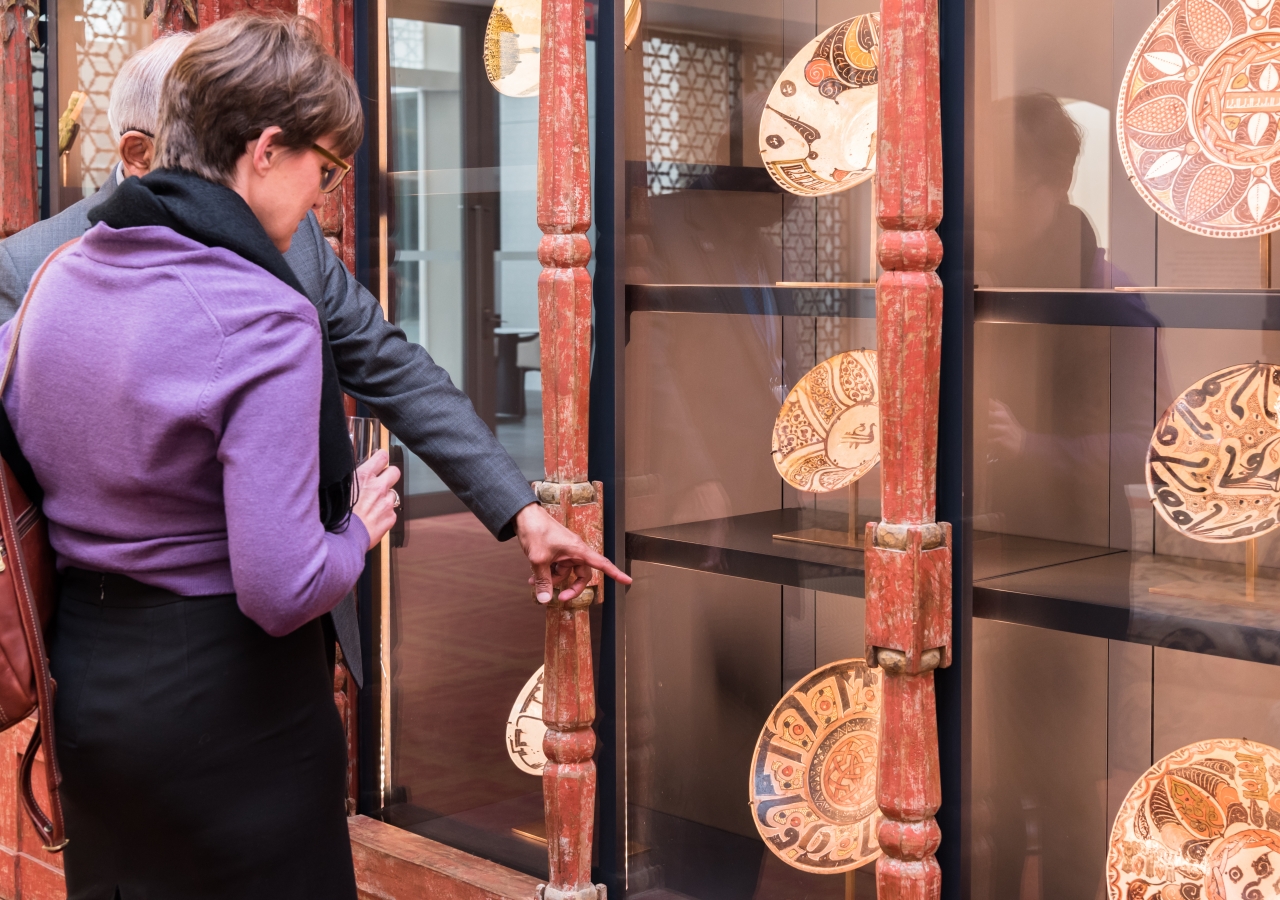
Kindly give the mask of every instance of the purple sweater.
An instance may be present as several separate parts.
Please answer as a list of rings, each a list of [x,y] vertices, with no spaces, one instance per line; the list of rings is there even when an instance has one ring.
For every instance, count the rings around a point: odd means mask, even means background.
[[[260,268],[226,250],[208,248],[160,226],[114,230],[100,223],[47,269],[26,316],[13,378],[2,400],[45,494],[44,507],[59,565],[121,574],[189,597],[235,592],[241,610],[272,635],[283,635],[331,609],[354,585],[362,569],[369,536],[356,516],[341,535],[324,532],[318,510],[321,345],[317,312],[308,300]],[[0,351],[8,354],[13,322],[0,327]]]

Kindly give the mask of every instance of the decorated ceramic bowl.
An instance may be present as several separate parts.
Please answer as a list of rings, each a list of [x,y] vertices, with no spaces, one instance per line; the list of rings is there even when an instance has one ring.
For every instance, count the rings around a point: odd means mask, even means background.
[[[1132,183],[1147,203],[1163,218],[1191,232],[1214,237],[1248,237],[1280,228],[1280,142],[1276,125],[1280,110],[1280,0],[1174,0],[1162,10],[1137,46],[1123,78],[1117,108],[1117,133],[1121,158]]]
[[[1196,540],[1217,543],[1231,543],[1258,537],[1276,528],[1280,499],[1280,366],[1252,363],[1228,367],[1207,376],[1182,392],[1157,423],[1147,452],[1147,488],[1161,517],[1175,529]]]
[[[806,871],[832,874],[852,870],[874,861],[881,853],[876,835],[881,816],[876,801],[882,675],[859,658],[825,665],[804,678],[778,702],[761,731],[752,763],[750,799],[755,825],[768,848],[789,866]]]
[[[506,733],[506,743],[510,760],[523,772],[535,775],[541,775],[546,762],[543,746],[543,739],[546,729],[543,719],[543,697],[544,667],[539,667],[522,688],[518,695],[507,720]]]
[[[788,192],[806,197],[845,191],[873,176],[876,152],[878,63],[880,34],[879,14],[871,13],[850,18],[821,33],[790,61],[769,93],[760,125],[760,153],[773,179]]]
[[[500,0],[493,8],[485,30],[483,58],[489,82],[502,94],[513,97],[537,96],[540,82],[541,0]],[[628,48],[639,31],[642,13],[640,0],[626,0],[624,12],[624,44]]]
[[[877,358],[874,350],[854,350],[837,355],[810,370],[789,393],[776,419],[772,442],[772,457],[778,471],[788,483],[802,490],[817,492],[836,491],[859,479],[878,463],[880,454]]]
[[[541,0],[500,0],[494,6],[486,27],[484,39],[483,60],[489,82],[502,94],[513,97],[528,97],[537,95],[540,78],[541,6]]]
[[[1157,761],[1131,788],[1116,818],[1109,843],[1106,871],[1110,900],[1269,900],[1280,896],[1280,767],[1280,750],[1243,739],[1215,739],[1186,746]]]

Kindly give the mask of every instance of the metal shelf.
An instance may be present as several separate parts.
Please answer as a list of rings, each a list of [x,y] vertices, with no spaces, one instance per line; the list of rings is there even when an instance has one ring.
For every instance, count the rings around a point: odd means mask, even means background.
[[[1257,330],[1280,330],[1280,291],[1242,290],[1170,290],[1153,288],[1112,290],[1056,290],[978,289],[973,293],[975,322],[1026,323],[1072,325]]]
[[[973,293],[975,322],[1250,330],[1280,330],[1280,291],[1242,290],[1172,290],[1171,289],[1063,290],[978,289]],[[625,288],[626,313],[643,311],[756,315],[805,316],[875,319],[875,286],[715,285],[630,285]]]
[[[1151,586],[1204,579],[1243,583],[1243,567],[1239,565],[1131,552],[1111,548],[975,531],[973,545],[973,615],[978,617],[1127,642],[1280,665],[1280,604],[1196,600],[1150,593]],[[841,528],[848,522],[843,514],[795,509],[787,509],[629,532],[626,539],[628,560],[654,563],[851,596],[864,596],[863,552],[776,540],[773,534],[810,527]]]
[[[630,285],[625,288],[626,312],[671,312],[783,316],[811,316],[874,319],[876,310],[874,286],[859,287],[714,285]]]
[[[774,539],[773,534],[817,527],[840,529],[847,526],[847,515],[800,509],[784,509],[629,532],[626,536],[627,557],[631,561],[644,561],[755,580],[859,597],[863,595],[863,553],[858,550],[812,545]]]

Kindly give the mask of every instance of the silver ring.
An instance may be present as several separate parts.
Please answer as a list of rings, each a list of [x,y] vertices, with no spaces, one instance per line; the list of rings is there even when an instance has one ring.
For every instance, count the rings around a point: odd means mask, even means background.
[[[400,496],[396,490],[392,489],[391,492],[393,499],[393,509],[397,509],[401,507],[401,500]]]

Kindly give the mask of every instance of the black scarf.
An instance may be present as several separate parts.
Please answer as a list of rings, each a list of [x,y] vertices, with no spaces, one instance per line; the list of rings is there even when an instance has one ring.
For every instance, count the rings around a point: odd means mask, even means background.
[[[268,236],[252,210],[235,191],[180,169],[155,170],[141,179],[132,176],[119,185],[110,197],[88,213],[91,224],[102,222],[115,229],[156,225],[163,226],[206,246],[227,249],[266,271],[304,296],[308,296],[290,267]],[[354,460],[346,422],[343,397],[329,340],[326,317],[319,315],[322,342],[322,384],[319,424],[320,466],[320,516],[328,531],[342,531],[350,517]]]

